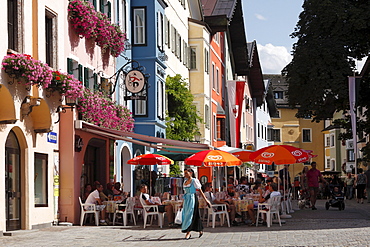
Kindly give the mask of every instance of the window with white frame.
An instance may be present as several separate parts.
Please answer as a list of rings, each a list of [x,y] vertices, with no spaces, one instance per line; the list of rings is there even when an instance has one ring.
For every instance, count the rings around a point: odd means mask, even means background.
[[[212,63],[211,79],[212,83],[212,88],[215,89],[215,79],[216,81],[215,74],[215,64]]]
[[[147,114],[147,101],[145,100],[135,100],[134,108],[134,112],[135,116],[146,116]],[[137,93],[138,96],[145,96],[144,93],[144,91]]]
[[[196,53],[196,47],[190,47],[190,69],[194,70],[197,69],[196,58],[197,60]]]
[[[164,95],[165,97],[164,90],[164,82],[160,80],[158,81],[157,96],[157,110],[158,118],[162,120],[163,120],[165,116],[164,113],[165,109],[164,105],[165,100]]]
[[[209,71],[209,52],[205,47],[204,51],[205,61],[205,71],[208,75]]]
[[[330,146],[330,135],[326,134],[325,135],[325,146],[328,147]]]
[[[257,123],[257,137],[260,138],[260,123]]]
[[[176,49],[176,29],[172,26],[174,25],[171,25],[170,34],[171,32],[170,36],[171,50],[172,53],[175,53]]]
[[[205,112],[204,116],[205,114],[204,118],[205,116],[204,122],[205,120],[205,126],[208,130],[210,126],[210,118],[209,114],[210,114],[209,110],[209,106],[207,105],[205,105]]]
[[[45,60],[48,65],[53,68],[57,68],[57,34],[58,36],[57,27],[57,19],[55,14],[50,11],[46,9],[45,12],[45,50],[46,60]]]
[[[330,160],[331,162],[330,158],[326,158],[325,168],[328,169],[330,168]]]
[[[335,146],[335,135],[334,134],[330,134],[330,146],[333,147]]]
[[[163,19],[163,15],[162,13],[158,11],[157,14],[157,45],[159,50],[162,51],[163,51]]]
[[[281,133],[280,129],[273,129],[272,132],[272,139],[273,137],[272,141],[279,142],[281,141],[281,135],[280,131]]]
[[[219,68],[216,68],[216,73],[215,78],[216,76],[216,83],[215,81],[216,85],[216,91],[218,94],[220,90],[219,89],[220,87],[219,76],[220,78],[219,73]]]
[[[311,129],[302,129],[302,142],[312,142],[311,138],[312,140],[311,133]]]
[[[134,30],[133,29],[134,36],[134,45],[145,45],[146,43],[146,11],[145,7],[140,7],[142,8],[134,8],[133,11],[133,16],[134,24],[133,22]]]

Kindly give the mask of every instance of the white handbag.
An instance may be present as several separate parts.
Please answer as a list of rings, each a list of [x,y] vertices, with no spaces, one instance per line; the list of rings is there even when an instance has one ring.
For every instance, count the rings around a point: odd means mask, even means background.
[[[182,209],[180,209],[179,211],[178,209],[174,222],[176,224],[180,224],[178,225],[182,224]]]

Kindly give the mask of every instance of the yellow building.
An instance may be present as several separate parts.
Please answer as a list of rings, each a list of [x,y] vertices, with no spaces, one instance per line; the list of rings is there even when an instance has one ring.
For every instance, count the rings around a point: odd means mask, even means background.
[[[325,171],[325,160],[324,133],[322,132],[324,128],[324,120],[319,123],[313,122],[311,117],[303,118],[296,118],[297,109],[293,109],[288,106],[287,98],[286,94],[288,86],[283,77],[279,75],[264,75],[264,79],[267,79],[271,80],[274,95],[279,113],[277,118],[271,118],[273,126],[271,132],[271,136],[275,144],[280,145],[289,145],[307,150],[312,150],[317,157],[311,159],[317,162],[317,168],[321,171]],[[290,173],[292,178],[298,175],[302,171],[304,164],[295,164],[290,167]]]

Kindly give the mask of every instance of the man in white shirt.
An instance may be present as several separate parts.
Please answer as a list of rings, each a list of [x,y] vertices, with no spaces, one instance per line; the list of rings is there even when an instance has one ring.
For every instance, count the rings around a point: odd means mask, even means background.
[[[226,204],[229,212],[230,220],[232,221],[232,225],[237,226],[238,224],[235,220],[236,212],[236,208],[232,200],[217,200],[214,195],[212,191],[212,185],[211,183],[208,183],[204,184],[204,193],[209,202],[210,202],[213,204]]]
[[[158,211],[161,213],[166,212],[166,214],[168,218],[169,225],[170,227],[174,226],[173,219],[174,221],[174,212],[173,208],[171,204],[167,205],[163,205],[159,203],[155,202],[152,201],[148,193],[148,189],[147,185],[143,184],[141,186],[140,184],[140,189],[141,195],[140,195],[144,201],[146,205],[158,205]],[[150,209],[153,210],[153,208]]]
[[[96,206],[96,210],[99,211],[100,211],[100,225],[107,225],[106,221],[105,220],[106,213],[105,209],[106,205],[103,205],[101,200],[100,197],[99,193],[103,191],[103,185],[100,184],[96,186],[96,190],[90,193],[85,202],[85,204],[95,204]]]
[[[259,199],[258,201],[254,201],[254,203],[248,205],[248,213],[252,221],[252,225],[254,225],[255,227],[256,222],[255,213],[254,209],[257,209],[258,205],[258,203],[262,203],[265,202],[271,198],[277,196],[281,196],[281,194],[278,190],[278,186],[276,183],[272,183],[270,187],[271,192],[266,195],[266,192],[264,196],[263,197],[263,192],[261,188],[258,188],[258,192],[260,195]],[[263,224],[266,224],[265,218]]]

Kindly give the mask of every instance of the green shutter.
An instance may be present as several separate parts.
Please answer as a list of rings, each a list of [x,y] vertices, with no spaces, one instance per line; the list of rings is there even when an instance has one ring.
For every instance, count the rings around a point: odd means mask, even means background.
[[[93,5],[96,11],[97,11],[97,1],[95,0],[93,0]]]
[[[96,73],[93,74],[94,82],[94,90],[98,90],[98,78]]]
[[[78,80],[81,82],[83,82],[83,66],[80,64],[78,64]]]
[[[67,70],[68,74],[73,74],[73,60],[71,58],[67,58]]]
[[[108,18],[111,18],[111,2],[109,2],[107,3],[108,9],[108,14],[107,12]]]
[[[85,88],[89,88],[89,78],[90,80],[89,75],[89,69],[85,67],[84,70],[84,84]]]
[[[103,13],[104,13],[104,9],[105,5],[104,4],[104,0],[100,0],[100,12]]]

